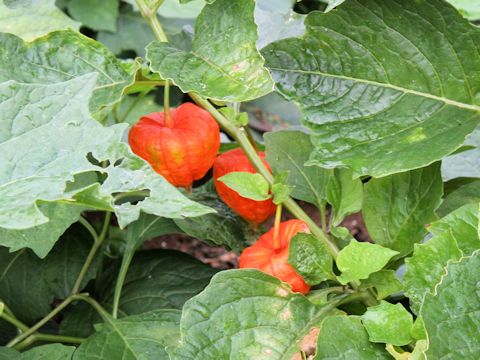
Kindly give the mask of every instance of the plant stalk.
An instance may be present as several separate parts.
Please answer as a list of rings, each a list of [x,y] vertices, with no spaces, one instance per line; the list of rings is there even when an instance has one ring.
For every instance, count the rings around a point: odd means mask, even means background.
[[[115,287],[114,294],[112,310],[112,316],[115,320],[118,316],[119,304],[122,290],[129,267],[133,258],[134,253],[134,249],[127,249],[124,254]]]
[[[17,350],[21,351],[28,347],[37,341],[45,341],[57,343],[65,343],[80,344],[86,339],[82,338],[59,335],[54,335],[48,334],[38,333],[30,336],[20,343],[13,347]]]
[[[94,242],[92,246],[85,262],[82,267],[82,268],[72,289],[71,294],[77,294],[80,290],[81,285],[83,280],[91,265],[99,248],[102,244],[107,234],[110,223],[111,216],[111,212],[106,212],[103,226],[100,235],[98,236],[95,230],[87,220],[82,217],[80,218],[80,222],[89,230],[92,235]]]
[[[2,318],[6,321],[13,325],[22,332],[25,332],[29,330],[28,326],[20,321],[14,317],[10,315],[5,312],[4,311],[1,315],[0,313],[0,318]]]
[[[170,108],[170,81],[166,79],[165,83],[164,92],[164,109],[163,109],[165,124],[168,128],[173,126],[173,122],[171,117]]]
[[[282,209],[282,205],[278,204],[276,208],[274,226],[273,245],[274,249],[280,249],[281,247],[281,243],[279,237],[280,225],[281,221]]]
[[[33,334],[43,326],[50,320],[53,318],[65,308],[73,301],[79,299],[80,295],[71,295],[64,300],[54,309],[42,319],[34,325],[27,330],[10,341],[6,346],[8,347],[12,347],[19,343]]]

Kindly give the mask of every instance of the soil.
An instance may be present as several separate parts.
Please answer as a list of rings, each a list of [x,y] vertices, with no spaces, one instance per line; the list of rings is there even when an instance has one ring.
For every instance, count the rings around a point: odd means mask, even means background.
[[[150,241],[145,244],[145,248],[151,249],[156,248],[178,250],[190,254],[204,263],[219,269],[230,269],[238,267],[238,256],[235,252],[228,251],[222,247],[214,247],[207,244],[202,241],[186,235],[176,234],[159,237]],[[365,241],[372,242],[367,231],[361,214],[357,213],[349,216],[341,224],[341,226],[347,227],[355,238],[360,241]],[[317,210],[312,206],[305,203],[301,203],[304,210],[318,223],[320,223],[320,217]],[[284,214],[281,220],[286,220],[293,217],[288,214]],[[270,221],[273,226],[273,218]]]

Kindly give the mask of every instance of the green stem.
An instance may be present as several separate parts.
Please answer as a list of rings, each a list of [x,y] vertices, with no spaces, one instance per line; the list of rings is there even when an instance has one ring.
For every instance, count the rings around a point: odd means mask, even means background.
[[[173,124],[170,112],[170,82],[166,79],[164,90],[164,110],[163,108],[165,124],[168,128],[173,126]]]
[[[92,306],[102,318],[105,322],[109,322],[111,321],[110,316],[106,310],[96,301],[92,298],[87,295],[89,294],[80,294],[75,296],[75,300],[80,300],[85,302]]]
[[[10,341],[7,345],[7,347],[12,347],[19,343],[28,337],[33,334],[59,313],[73,301],[78,299],[79,295],[71,295],[64,300],[53,310],[42,319],[34,325],[27,330]]]
[[[83,338],[67,336],[59,335],[54,335],[48,334],[38,333],[30,336],[26,339],[14,347],[16,350],[21,351],[28,347],[37,341],[44,341],[58,343],[64,343],[81,344],[85,339]]]
[[[124,282],[135,251],[132,249],[127,249],[124,253],[121,266],[115,287],[114,294],[112,310],[112,316],[115,320],[118,317],[119,303]]]
[[[101,246],[107,234],[110,223],[111,216],[111,212],[106,212],[103,226],[100,234],[98,237],[92,225],[81,216],[80,221],[87,229],[90,229],[94,242],[92,246],[85,262],[82,267],[82,268],[72,289],[71,294],[77,294],[80,290],[82,282],[92,263],[100,246]]]
[[[147,21],[152,29],[157,39],[161,42],[168,42],[168,39],[156,15],[156,9],[150,10],[146,4],[144,0],[135,0],[138,6],[142,15]]]
[[[280,249],[281,245],[281,243],[279,237],[280,225],[281,221],[282,209],[282,205],[278,204],[276,208],[275,218],[274,225],[273,245],[274,250],[275,249]]]
[[[4,311],[1,315],[0,313],[0,318],[2,318],[8,322],[13,325],[22,332],[24,332],[28,331],[29,327],[17,319],[15,317],[8,314]]]
[[[321,219],[321,226],[322,230],[326,233],[327,231],[326,212],[326,202],[324,201],[323,200],[319,206],[319,207]]]

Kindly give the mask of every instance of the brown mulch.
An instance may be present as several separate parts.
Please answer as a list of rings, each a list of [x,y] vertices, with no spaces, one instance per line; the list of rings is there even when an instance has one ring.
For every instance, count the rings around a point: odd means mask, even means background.
[[[172,249],[184,252],[190,254],[204,263],[219,269],[229,269],[238,267],[238,256],[234,252],[228,251],[222,247],[214,247],[190,236],[178,234],[172,234],[159,237],[150,241],[145,244],[145,248],[150,249],[156,248],[165,249]],[[342,222],[341,226],[347,227],[355,238],[360,241],[371,241],[367,231],[361,214],[357,213],[349,216]],[[320,223],[320,217],[317,210],[312,206],[305,203],[301,203],[303,208],[312,218],[315,222]],[[283,214],[282,221],[291,218],[290,214]],[[267,225],[273,225],[273,219],[270,219],[271,224],[267,223]]]

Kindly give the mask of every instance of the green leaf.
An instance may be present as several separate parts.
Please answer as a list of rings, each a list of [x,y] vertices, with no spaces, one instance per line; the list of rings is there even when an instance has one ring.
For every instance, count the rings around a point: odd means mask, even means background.
[[[85,26],[98,31],[102,30],[114,32],[116,31],[116,22],[118,14],[118,0],[104,0],[100,2],[93,0],[71,0],[68,4],[68,12],[74,19],[80,22]]]
[[[364,325],[369,335],[370,341],[378,343],[385,343],[400,346],[407,345],[413,340],[411,336],[411,331],[413,324],[413,317],[400,303],[393,305],[383,300],[379,305],[373,307],[369,307],[366,313],[361,318]]]
[[[342,249],[339,253],[336,261],[338,269],[343,273],[336,278],[343,284],[347,284],[350,281],[369,278],[369,275],[382,269],[392,257],[398,254],[398,252],[381,246],[379,245],[366,242],[359,242],[355,240],[352,240],[349,245]]]
[[[117,111],[118,117],[119,122],[124,122],[132,125],[138,121],[142,116],[155,112],[163,111],[163,106],[161,106],[155,102],[155,95],[149,95],[145,96],[139,95],[137,96],[126,96],[122,101],[118,107]],[[111,117],[113,124],[116,120],[112,114]]]
[[[418,313],[420,307],[426,294],[433,291],[435,287],[439,282],[449,261],[455,261],[460,259],[462,255],[469,255],[475,250],[480,248],[480,236],[478,233],[480,218],[479,204],[471,204],[458,209],[447,216],[433,224],[430,229],[435,236],[425,244],[415,245],[413,256],[405,260],[406,266],[406,271],[403,279],[405,290],[405,295],[409,297],[412,310]]]
[[[380,300],[385,298],[391,295],[401,291],[403,288],[402,283],[398,279],[394,270],[382,270],[371,274],[366,280],[362,280],[361,284],[361,288],[368,288],[375,287],[377,294],[377,299]]]
[[[280,9],[276,8],[272,11],[263,8],[257,1],[254,14],[255,14],[255,21],[258,27],[258,35],[257,46],[259,50],[271,43],[282,39],[299,36],[303,34],[305,30],[304,19],[305,21],[305,15],[296,13],[292,10],[291,6],[286,9]]]
[[[475,180],[459,187],[450,193],[446,196],[443,202],[437,211],[439,215],[444,216],[461,207],[466,204],[475,203],[480,203],[480,180]]]
[[[288,176],[285,184],[292,188],[292,196],[297,199],[309,202],[318,206],[325,200],[325,191],[330,175],[330,171],[314,166],[306,166],[304,165],[313,149],[309,135],[300,131],[278,131],[276,132],[267,132],[264,137],[266,148],[266,158],[275,173],[288,172]]]
[[[0,245],[7,247],[13,252],[23,248],[28,247],[32,249],[38,257],[43,258],[48,254],[56,242],[69,226],[78,220],[83,209],[82,207],[65,204],[55,203],[39,203],[39,209],[45,216],[49,218],[49,222],[28,229],[20,230],[8,230],[0,227]]]
[[[20,359],[23,360],[67,360],[71,359],[76,349],[74,346],[67,346],[57,343],[34,347],[20,355]]]
[[[55,0],[48,0],[26,1],[18,6],[12,7],[5,6],[6,0],[0,0],[0,32],[5,33],[10,33],[18,36],[27,41],[30,41],[49,33],[58,30],[64,30],[69,29],[78,30],[81,25],[71,19],[55,6]],[[22,62],[15,62],[16,66]],[[5,67],[5,62],[1,64]]]
[[[107,177],[103,184],[95,183],[98,198],[102,200],[102,211],[106,199],[110,199],[110,206],[114,209],[121,227],[125,226],[139,217],[140,211],[166,217],[198,216],[213,211],[204,206],[190,201],[164,179],[153,171],[147,163],[133,155],[126,144],[121,142],[125,126],[121,124],[106,129],[88,116],[88,103],[96,78],[92,73],[66,82],[51,85],[21,84],[10,81],[0,85],[0,110],[5,116],[4,126],[0,130],[0,150],[4,160],[0,166],[0,195],[3,200],[0,209],[0,227],[8,229],[24,229],[47,223],[48,218],[37,206],[37,200],[54,201],[65,200],[72,204],[76,204],[75,193],[65,188],[66,182],[72,181],[74,175],[96,170],[106,173]],[[134,192],[140,190],[150,190],[149,196],[137,203],[115,203],[112,195],[124,192]],[[88,160],[91,156],[100,161],[106,160],[110,165],[103,169]],[[91,204],[80,203],[81,206],[97,207],[98,203],[95,198]]]
[[[335,280],[335,276],[333,272],[333,260],[325,244],[314,236],[310,234],[303,233],[299,233],[293,237],[290,244],[288,261],[309,285],[315,285],[327,280]]]
[[[204,241],[213,246],[223,246],[238,253],[242,251],[246,245],[246,236],[248,232],[248,224],[231,210],[218,196],[214,190],[209,190],[207,185],[199,188],[194,189],[191,199],[215,210],[217,212],[200,216],[174,220],[176,225],[185,233],[196,238]]]
[[[102,354],[102,359],[109,360],[123,359],[126,360],[134,360],[138,359],[147,360],[153,359],[157,360],[170,359],[165,349],[171,346],[176,346],[179,336],[179,329],[180,311],[176,310],[158,310],[150,312],[127,317],[116,321],[108,316],[105,323],[100,328],[97,333],[91,336],[77,348],[72,359],[79,360],[97,358],[99,354]]]
[[[413,0],[392,1],[370,0],[350,0],[328,13],[312,12],[306,18],[307,33],[299,38],[281,40],[268,46],[262,51],[280,93],[299,105],[304,115],[304,124],[312,130],[312,141],[316,149],[311,156],[311,163],[326,167],[351,167],[357,176],[368,175],[379,177],[424,166],[442,158],[458,148],[479,123],[480,97],[480,74],[476,71],[480,66],[480,57],[475,47],[480,35],[480,30],[461,17],[455,9],[441,0],[425,0],[420,2]]]
[[[330,230],[331,234],[335,240],[335,243],[340,247],[338,248],[342,249],[350,244],[351,241],[355,240],[354,236],[353,236],[348,228],[344,227],[331,227]]]
[[[331,309],[331,306],[318,307],[309,302],[304,296],[291,292],[289,286],[270,276],[257,270],[227,270],[215,275],[209,285],[202,293],[191,299],[184,305],[181,323],[181,344],[175,355],[182,359],[222,359],[232,357],[246,359],[264,358],[275,359],[289,359],[299,350],[301,340],[317,327]]]
[[[0,360],[19,360],[21,355],[20,354],[19,352],[11,348],[4,347],[0,346]]]
[[[351,171],[344,169],[334,169],[326,188],[326,194],[327,200],[332,206],[331,224],[334,226],[338,226],[347,215],[360,211],[362,207],[363,197],[363,186],[360,179],[354,179]]]
[[[480,148],[476,148],[474,149],[455,154],[445,158],[442,161],[442,175],[445,181],[460,177],[480,178]]]
[[[448,265],[446,274],[436,288],[434,294],[427,294],[420,312],[423,318],[428,335],[429,344],[426,356],[430,359],[475,359],[480,357],[480,345],[478,338],[480,327],[478,315],[479,311],[480,297],[478,278],[480,271],[480,252],[476,251],[472,256],[463,258],[457,263],[453,262]]]
[[[51,311],[51,304],[54,298],[63,299],[69,295],[90,249],[91,245],[90,234],[78,225],[64,234],[61,239],[45,259],[41,260],[33,253],[26,249],[10,254],[6,248],[0,246],[0,297],[20,320],[30,324],[42,317]],[[94,261],[82,284],[82,289],[89,280],[95,277],[98,261]]]
[[[472,21],[475,21],[480,20],[480,4],[474,1],[468,0],[448,0],[451,4],[457,8],[466,18]]]
[[[436,219],[434,211],[439,206],[443,190],[440,168],[440,164],[436,163],[428,167],[392,175],[378,179],[371,179],[365,186],[364,209],[363,214],[368,231],[374,242],[397,251],[403,256],[412,252],[414,244],[421,242],[427,232],[425,225]]]
[[[102,318],[93,307],[85,302],[80,302],[70,306],[62,313],[63,317],[60,324],[59,333],[63,335],[87,338],[95,332],[94,326],[102,322]]]
[[[269,185],[263,176],[257,173],[243,172],[231,172],[219,178],[218,180],[226,184],[230,188],[235,191],[243,197],[254,200],[259,201],[270,199],[271,195],[269,193]]]
[[[212,277],[217,271],[186,254],[177,251],[165,250],[150,250],[136,253],[129,268],[122,291],[119,306],[119,312],[128,315],[137,314],[157,309],[181,309],[185,301],[197,294],[205,288]],[[115,284],[118,273],[118,264],[113,264],[105,273],[101,280],[103,285],[100,295],[103,304],[109,305],[112,303]]]
[[[287,185],[280,183],[275,183],[271,186],[271,190],[273,198],[273,202],[275,205],[279,205],[283,203],[283,202],[287,200],[291,193],[291,188]]]
[[[371,343],[369,340],[368,335],[358,316],[333,316],[325,319],[322,325],[319,337],[318,337],[316,354],[313,360],[372,360],[391,359],[382,345]]]
[[[106,47],[94,40],[73,31],[62,31],[53,33],[38,39],[30,43],[25,43],[17,37],[7,34],[0,34],[0,59],[2,63],[0,70],[0,81],[14,80],[22,83],[51,84],[70,80],[76,77],[94,72],[98,73],[94,88],[94,94],[91,98],[90,109],[95,117],[103,116],[102,111],[121,100],[123,90],[133,82],[136,68],[136,64],[123,62],[117,59]]]
[[[196,22],[192,51],[187,52],[174,48],[167,44],[155,42],[148,45],[146,58],[149,60],[152,71],[160,73],[162,78],[171,80],[185,92],[195,92],[203,96],[218,100],[233,101],[246,101],[260,97],[272,91],[273,83],[268,71],[263,67],[264,61],[256,48],[257,32],[253,16],[254,0],[246,0],[239,2],[234,2],[227,0],[217,0],[213,4],[205,6]]]
[[[120,13],[117,19],[116,25],[117,31],[113,33],[106,31],[101,31],[98,33],[97,40],[105,45],[115,54],[119,54],[123,51],[134,50],[138,56],[145,57],[145,47],[156,38],[148,24],[139,13],[129,12],[124,13]]]

